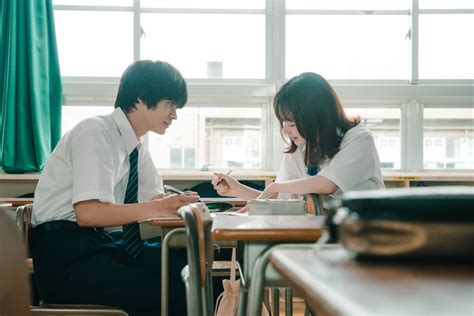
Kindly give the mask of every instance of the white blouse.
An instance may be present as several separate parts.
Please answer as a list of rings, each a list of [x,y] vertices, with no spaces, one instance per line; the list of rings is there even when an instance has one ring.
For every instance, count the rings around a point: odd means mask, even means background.
[[[360,124],[348,130],[341,141],[339,152],[332,158],[322,162],[319,166],[320,170],[318,174],[330,180],[337,185],[338,189],[332,196],[336,196],[345,192],[350,191],[380,189],[385,188],[381,171],[380,162],[373,137],[368,128],[363,125]],[[309,177],[304,161],[304,146],[300,146],[294,153],[289,154],[285,154],[276,178],[275,182],[281,182]],[[280,193],[278,197],[283,199],[294,198],[298,198],[298,195],[286,193]]]

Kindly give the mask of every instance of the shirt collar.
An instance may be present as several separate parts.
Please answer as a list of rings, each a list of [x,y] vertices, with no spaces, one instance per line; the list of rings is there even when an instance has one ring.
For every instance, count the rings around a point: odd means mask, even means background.
[[[140,149],[140,144],[134,131],[124,112],[123,112],[121,108],[116,108],[111,115],[117,126],[120,134],[124,142],[125,147],[128,155],[138,146],[138,149]]]

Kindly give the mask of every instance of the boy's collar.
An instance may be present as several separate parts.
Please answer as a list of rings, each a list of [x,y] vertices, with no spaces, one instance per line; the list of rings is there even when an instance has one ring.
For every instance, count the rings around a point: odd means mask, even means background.
[[[112,113],[112,117],[117,125],[119,133],[124,141],[125,149],[126,147],[127,154],[129,154],[138,146],[140,146],[140,143],[132,127],[125,114],[121,108],[116,108]]]

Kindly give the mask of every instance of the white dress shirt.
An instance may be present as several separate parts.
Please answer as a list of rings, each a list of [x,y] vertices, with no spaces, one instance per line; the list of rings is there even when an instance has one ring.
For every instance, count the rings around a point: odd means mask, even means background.
[[[139,159],[138,163],[139,181],[138,201],[142,202],[150,200],[158,194],[163,192],[163,182],[154,165],[146,146],[141,146],[125,114],[121,109],[117,108],[111,114],[87,119],[82,121],[62,137],[45,166],[41,174],[35,193],[32,218],[31,222],[33,226],[49,221],[58,220],[64,220],[77,221],[73,205],[78,202],[95,199],[108,203],[123,203],[125,195],[129,172],[129,155],[135,147],[139,146]]]
[[[331,196],[336,196],[344,192],[351,191],[378,189],[385,188],[381,171],[379,158],[372,135],[368,128],[360,124],[348,130],[341,141],[339,152],[332,159],[328,159],[320,164],[320,170],[318,174],[330,180],[338,186],[338,190]],[[281,182],[309,177],[304,161],[304,146],[299,146],[294,153],[284,155],[282,163],[277,175],[275,182]],[[283,199],[294,198],[298,198],[299,196],[287,193],[280,193],[278,197]]]

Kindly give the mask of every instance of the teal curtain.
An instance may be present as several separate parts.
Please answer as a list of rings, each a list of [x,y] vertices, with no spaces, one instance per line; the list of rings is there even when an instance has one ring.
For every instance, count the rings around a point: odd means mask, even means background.
[[[60,138],[62,87],[56,41],[52,0],[1,0],[0,77],[0,165],[6,173],[16,173],[40,171]]]

